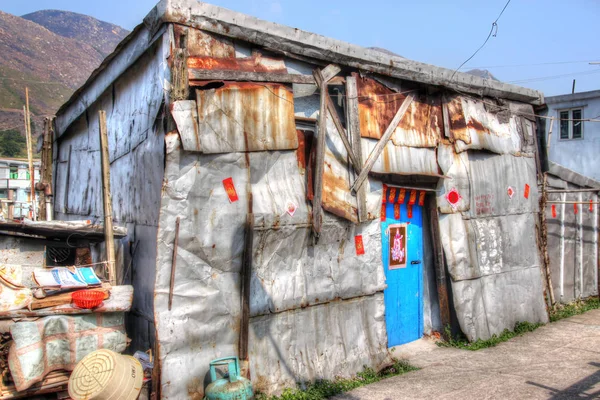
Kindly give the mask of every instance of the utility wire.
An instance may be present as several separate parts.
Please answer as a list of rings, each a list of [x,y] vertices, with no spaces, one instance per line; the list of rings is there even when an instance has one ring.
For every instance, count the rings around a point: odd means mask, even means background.
[[[461,67],[458,69],[475,69],[498,68],[521,67],[532,66],[555,65],[568,64],[572,64],[587,63],[594,62],[597,60],[583,60],[579,61],[570,61],[548,62],[539,63],[521,64],[501,65],[479,66],[467,66]]]
[[[466,60],[454,71],[450,79],[452,79],[459,69],[460,69],[478,53],[487,43],[492,36],[496,37],[497,33],[498,27],[497,23],[500,18],[508,6],[511,0],[508,0],[504,7],[496,19],[492,24],[490,31],[487,37],[482,45]]]
[[[510,81],[507,83],[522,83],[535,82],[539,81],[555,79],[565,77],[569,77],[575,75],[587,75],[591,74],[600,73],[600,69],[595,69],[597,70],[592,70],[563,74],[550,76],[530,78],[520,80]]]

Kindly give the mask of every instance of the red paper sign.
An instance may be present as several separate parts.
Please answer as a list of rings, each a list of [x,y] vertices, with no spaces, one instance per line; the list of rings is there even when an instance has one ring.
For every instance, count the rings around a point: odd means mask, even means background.
[[[590,213],[591,212],[593,211],[593,202],[594,201],[590,200],[589,209]]]
[[[386,204],[384,203],[383,202],[381,206],[380,221],[385,221],[386,219]]]
[[[555,218],[557,217],[556,207],[557,206],[553,204],[551,207],[552,211],[552,217]]]
[[[411,190],[409,201],[408,205],[414,205],[416,203],[417,197],[417,191],[415,190]]]
[[[365,251],[363,243],[362,235],[359,235],[355,236],[355,245],[356,253],[357,255],[361,255],[365,254]]]
[[[515,193],[514,189],[510,186],[507,189],[507,193],[510,199],[512,199]]]
[[[396,195],[396,188],[391,188],[390,190],[389,199],[388,197],[388,202],[393,203]]]
[[[574,213],[577,214],[578,214],[578,204],[574,204]]]
[[[382,203],[385,203],[387,198],[387,189],[388,189],[386,185],[384,183],[383,188]]]
[[[394,207],[394,218],[397,220],[401,219],[400,218],[400,204],[395,204]]]
[[[461,197],[457,190],[454,188],[448,192],[446,196],[446,199],[453,209],[456,209],[458,203],[461,199]]]
[[[421,191],[419,194],[419,198],[418,203],[419,206],[423,206],[424,204],[426,193],[425,191]]]
[[[227,194],[229,198],[230,204],[239,200],[233,181],[232,177],[223,180],[223,185]]]
[[[524,195],[524,196],[527,200],[529,197],[530,190],[530,186],[527,184],[525,184]]]
[[[408,204],[407,207],[407,215],[409,219],[412,219],[413,215],[413,206],[410,204]]]
[[[400,189],[400,190],[397,203],[399,204],[403,204],[405,200],[406,193],[406,189]]]
[[[389,225],[389,269],[405,268],[407,259],[407,250],[406,245],[407,241],[406,234],[406,225],[403,224],[399,225]]]

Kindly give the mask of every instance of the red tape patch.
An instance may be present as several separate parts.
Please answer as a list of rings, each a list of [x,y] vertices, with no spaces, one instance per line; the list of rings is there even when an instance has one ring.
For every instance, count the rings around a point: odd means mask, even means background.
[[[361,255],[365,254],[365,250],[364,248],[362,235],[359,235],[355,236],[355,245],[356,253],[357,255]]]
[[[230,204],[239,200],[233,181],[232,177],[223,180],[223,185],[227,194],[229,198]]]

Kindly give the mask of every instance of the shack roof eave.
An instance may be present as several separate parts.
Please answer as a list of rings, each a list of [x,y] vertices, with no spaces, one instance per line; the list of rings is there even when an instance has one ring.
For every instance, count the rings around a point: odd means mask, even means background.
[[[315,59],[359,69],[363,71],[450,89],[474,95],[494,97],[537,105],[544,104],[544,97],[541,92],[464,73],[415,61],[359,46],[313,33],[267,21],[220,7],[194,0],[161,0],[146,16],[143,23],[137,26],[102,63],[85,82],[57,112],[56,129],[58,137],[122,74],[160,37],[161,29],[168,23],[175,23],[255,44],[276,51],[287,52]]]
[[[75,241],[79,239],[86,240],[92,242],[100,242],[104,240],[104,229],[102,225],[94,225],[84,222],[54,221],[30,221],[26,220],[21,222],[0,221],[0,234],[14,236],[27,236],[35,238],[51,240],[70,240]],[[113,234],[116,240],[127,236],[126,229],[121,227],[113,227]]]

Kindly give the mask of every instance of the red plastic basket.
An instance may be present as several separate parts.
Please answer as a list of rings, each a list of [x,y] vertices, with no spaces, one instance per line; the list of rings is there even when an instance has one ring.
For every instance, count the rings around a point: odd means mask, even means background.
[[[72,293],[72,300],[75,305],[80,308],[87,309],[91,309],[99,306],[103,301],[105,295],[104,292],[96,290],[80,290]]]

